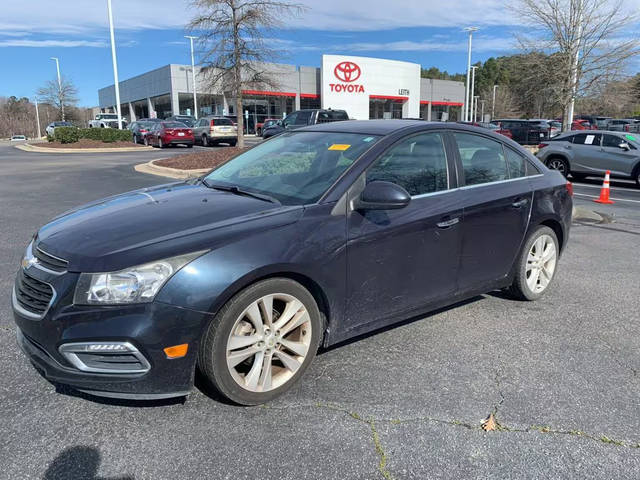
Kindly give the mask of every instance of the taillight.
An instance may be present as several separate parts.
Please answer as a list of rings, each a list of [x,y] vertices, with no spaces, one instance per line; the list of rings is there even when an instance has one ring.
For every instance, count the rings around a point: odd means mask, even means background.
[[[174,135],[174,133],[175,133],[173,129],[166,129],[168,130],[164,130],[165,134]]]
[[[546,143],[540,143],[538,146],[539,150],[540,149],[544,148],[549,145]]]
[[[213,119],[211,119],[210,124],[211,127],[214,127],[215,125],[215,120]]]
[[[566,183],[566,188],[571,197],[572,196],[574,195],[574,194],[572,182],[568,181]]]
[[[191,135],[193,132],[191,129],[188,129],[187,132],[187,134]]]
[[[146,133],[149,132],[145,129],[140,129],[140,133]]]

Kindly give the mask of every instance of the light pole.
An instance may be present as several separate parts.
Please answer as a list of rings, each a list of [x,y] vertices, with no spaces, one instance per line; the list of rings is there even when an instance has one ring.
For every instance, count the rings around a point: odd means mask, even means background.
[[[118,120],[118,129],[122,129],[122,121],[120,99],[119,85],[116,53],[114,35],[114,31],[112,11],[111,0],[107,0],[108,12],[110,31],[111,48],[112,52],[112,57],[114,76],[114,81],[116,101],[116,108]]]
[[[476,122],[477,120],[477,105],[479,97],[480,96],[474,96],[474,103],[473,120],[471,121]]]
[[[64,102],[62,92],[61,77],[60,73],[59,60],[57,57],[51,57],[51,59],[55,61],[56,65],[57,73],[57,78],[59,90],[59,99],[61,107],[61,111],[62,121],[65,121]]]
[[[498,86],[499,85],[494,85],[493,88],[492,101],[491,120],[493,120],[495,115],[495,108],[496,94],[496,90]]]
[[[580,53],[580,45],[582,34],[582,0],[577,0],[577,4],[575,7],[573,0],[571,3],[571,11],[570,16],[572,19],[577,18],[577,33],[575,41],[572,46],[575,50],[574,56],[571,67],[571,99],[567,111],[567,113],[563,127],[563,131],[571,131],[574,113],[575,98],[577,91],[579,55]]]
[[[467,71],[464,108],[463,117],[463,121],[469,121],[470,113],[471,111],[469,107],[470,93],[470,85],[471,63],[472,36],[474,31],[477,31],[479,28],[471,26],[463,29],[468,32],[468,50]]]
[[[484,108],[486,100],[482,100],[480,101],[481,107],[481,111],[480,122],[484,122]]]
[[[39,140],[41,137],[41,131],[39,114],[38,105],[38,101],[37,97],[33,100],[35,100],[35,110],[36,114],[37,130],[37,136]]]
[[[477,105],[475,105],[474,89],[475,85],[475,70],[479,67],[475,66],[471,66],[471,80],[470,93],[471,105],[470,116],[474,116],[469,120],[474,122],[476,121],[475,117],[475,113]]]
[[[193,40],[199,38],[195,36],[184,36],[190,40],[191,54],[192,77],[193,95],[194,113],[195,119],[198,119],[198,114],[196,94],[195,68],[194,59],[194,55]]]

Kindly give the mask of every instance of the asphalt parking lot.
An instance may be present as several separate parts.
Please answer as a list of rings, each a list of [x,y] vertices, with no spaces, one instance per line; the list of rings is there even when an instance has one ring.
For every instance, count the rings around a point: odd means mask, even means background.
[[[99,399],[55,387],[38,375],[16,346],[10,302],[12,282],[25,246],[36,229],[54,216],[78,204],[131,189],[169,181],[133,171],[133,164],[175,154],[176,150],[111,154],[73,155],[28,153],[0,144],[0,392],[0,479],[141,479],[188,478],[243,479],[618,478],[640,478],[640,315],[638,311],[640,292],[640,189],[627,182],[612,182],[615,206],[596,205],[589,196],[598,196],[598,180],[576,184],[575,203],[605,214],[613,223],[575,224],[553,288],[540,302],[528,303],[510,300],[495,292],[320,353],[301,382],[281,399],[262,407],[243,408],[226,404],[212,394],[198,389],[186,400],[139,403]],[[500,425],[495,431],[485,432],[480,425],[492,412]]]

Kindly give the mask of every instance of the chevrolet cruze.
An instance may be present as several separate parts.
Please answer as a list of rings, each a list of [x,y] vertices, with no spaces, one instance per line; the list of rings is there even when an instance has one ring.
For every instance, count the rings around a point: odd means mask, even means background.
[[[211,386],[235,403],[247,405],[263,403],[283,393],[302,377],[320,346],[328,346],[494,289],[505,289],[520,299],[536,300],[549,290],[557,271],[559,258],[568,241],[572,206],[571,187],[558,171],[552,171],[507,137],[465,125],[397,120],[334,122],[284,133],[243,153],[201,178],[139,190],[100,200],[65,213],[38,230],[27,248],[13,288],[12,302],[20,347],[46,378],[95,395],[144,399],[187,395],[193,387],[197,367]]]

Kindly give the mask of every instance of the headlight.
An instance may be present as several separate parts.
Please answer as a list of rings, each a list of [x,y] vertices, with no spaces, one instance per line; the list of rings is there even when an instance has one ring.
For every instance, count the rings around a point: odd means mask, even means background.
[[[74,295],[74,303],[79,305],[147,303],[152,301],[160,289],[170,277],[187,264],[205,252],[202,251],[152,262],[115,272],[101,273],[82,273],[79,278]]]

